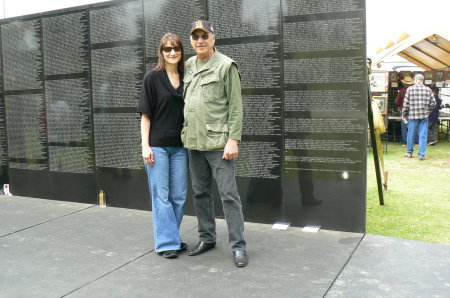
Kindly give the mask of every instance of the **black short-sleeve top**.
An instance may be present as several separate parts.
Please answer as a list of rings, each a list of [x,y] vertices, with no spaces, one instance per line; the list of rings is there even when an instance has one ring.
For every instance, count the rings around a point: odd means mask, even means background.
[[[166,71],[150,71],[145,75],[142,86],[140,96],[137,112],[141,114],[148,114],[150,119],[150,137],[149,142],[150,146],[163,147],[169,146],[182,147],[181,136],[180,137],[184,119],[183,114],[184,103],[182,95],[183,89],[183,79],[180,74],[180,86],[175,89],[170,81]]]

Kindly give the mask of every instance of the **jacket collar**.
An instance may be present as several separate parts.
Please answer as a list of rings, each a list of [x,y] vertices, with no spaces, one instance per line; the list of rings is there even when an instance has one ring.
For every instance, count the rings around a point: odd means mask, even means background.
[[[216,67],[218,64],[219,60],[219,56],[221,55],[215,47],[214,48],[215,51],[213,56],[207,62],[202,68],[203,69],[199,70],[197,68],[198,56],[196,56],[195,60],[195,64],[194,62],[192,68],[193,72],[193,75],[195,75],[200,72],[203,72],[212,68],[216,68]]]

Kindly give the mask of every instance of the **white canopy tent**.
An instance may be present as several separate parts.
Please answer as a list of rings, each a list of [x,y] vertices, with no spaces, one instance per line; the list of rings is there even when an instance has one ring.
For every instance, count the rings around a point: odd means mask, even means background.
[[[446,70],[450,69],[450,31],[447,30],[441,27],[436,27],[411,36],[406,33],[402,33],[396,43],[389,40],[388,41],[385,49],[380,49],[372,61],[373,66],[383,62],[388,57],[395,55],[397,55],[426,70]]]

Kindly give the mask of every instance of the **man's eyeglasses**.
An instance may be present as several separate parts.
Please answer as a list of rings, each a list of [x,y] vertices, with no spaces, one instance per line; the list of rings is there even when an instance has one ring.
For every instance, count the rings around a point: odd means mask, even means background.
[[[192,34],[192,39],[196,41],[201,37],[204,40],[208,40],[209,36],[209,34],[205,34],[201,35]]]
[[[173,49],[175,52],[179,52],[181,51],[181,47],[180,46],[176,46],[174,47],[163,47],[162,50],[167,53],[170,53]]]

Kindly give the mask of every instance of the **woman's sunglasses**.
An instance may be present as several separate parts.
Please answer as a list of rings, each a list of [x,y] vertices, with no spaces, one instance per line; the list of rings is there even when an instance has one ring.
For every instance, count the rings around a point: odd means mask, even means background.
[[[176,46],[174,47],[163,47],[162,50],[167,53],[170,53],[173,49],[175,52],[179,52],[181,51],[181,47],[180,46]]]
[[[209,36],[208,34],[199,35],[193,34],[192,35],[192,39],[196,41],[201,37],[204,40],[208,40]]]

